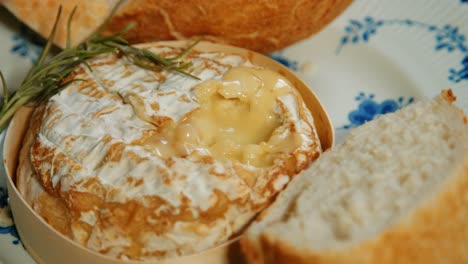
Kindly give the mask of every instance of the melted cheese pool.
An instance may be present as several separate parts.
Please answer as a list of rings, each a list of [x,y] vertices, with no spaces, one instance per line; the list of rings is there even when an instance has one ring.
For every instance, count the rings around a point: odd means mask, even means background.
[[[297,137],[289,136],[280,141],[272,139],[273,131],[282,124],[282,119],[276,108],[276,99],[293,89],[289,81],[277,73],[267,69],[257,69],[245,67],[236,67],[231,69],[219,80],[209,80],[195,87],[195,99],[201,106],[187,114],[176,123],[169,123],[163,128],[161,133],[153,139],[154,152],[163,157],[169,157],[175,155],[184,157],[189,155],[198,149],[206,150],[215,158],[222,161],[236,160],[248,165],[259,167],[267,167],[272,165],[274,161],[279,155],[290,152],[299,146],[300,142]]]

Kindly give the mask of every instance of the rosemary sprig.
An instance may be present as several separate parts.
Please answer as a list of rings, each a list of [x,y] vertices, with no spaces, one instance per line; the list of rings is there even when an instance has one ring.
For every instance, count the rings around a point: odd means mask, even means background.
[[[3,102],[0,108],[0,132],[4,130],[8,122],[19,108],[24,105],[31,102],[39,103],[49,98],[79,79],[67,78],[74,70],[77,66],[83,63],[92,70],[90,66],[86,63],[87,60],[99,55],[109,53],[115,53],[126,57],[133,63],[142,68],[152,70],[169,70],[198,79],[197,77],[192,75],[185,71],[190,66],[190,62],[185,62],[179,61],[183,56],[199,42],[196,41],[175,57],[167,58],[161,57],[147,49],[140,49],[129,44],[123,36],[134,24],[130,24],[121,31],[109,36],[104,36],[102,32],[123,1],[121,0],[112,11],[111,14],[96,32],[83,42],[79,44],[75,47],[71,47],[71,22],[77,8],[73,9],[67,22],[67,37],[66,48],[54,56],[49,58],[50,53],[56,33],[57,27],[61,14],[61,7],[60,7],[54,24],[48,39],[39,57],[22,82],[19,88],[13,95],[9,95],[3,74],[0,71],[0,77],[4,93]]]

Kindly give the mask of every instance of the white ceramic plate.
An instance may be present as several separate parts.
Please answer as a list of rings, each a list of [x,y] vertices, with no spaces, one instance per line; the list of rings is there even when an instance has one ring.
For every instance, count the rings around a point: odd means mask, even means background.
[[[441,89],[452,88],[458,98],[457,104],[468,114],[468,32],[468,0],[355,0],[349,9],[322,32],[282,51],[270,55],[295,71],[311,86],[323,102],[336,128],[337,142],[341,141],[346,133],[351,129],[382,114],[394,111],[422,98],[435,96]],[[37,57],[40,50],[40,40],[31,34],[5,10],[0,9],[0,69],[5,74],[10,90],[16,89],[22,77]],[[11,264],[23,264],[34,263],[22,246],[9,215],[4,180],[4,168],[0,167],[0,263]]]

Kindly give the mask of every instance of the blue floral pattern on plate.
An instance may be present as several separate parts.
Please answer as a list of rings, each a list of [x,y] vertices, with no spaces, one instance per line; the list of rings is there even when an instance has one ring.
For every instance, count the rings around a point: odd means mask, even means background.
[[[294,71],[297,71],[298,69],[298,65],[297,61],[292,60],[283,56],[281,52],[276,52],[278,53],[274,53],[267,55],[271,58],[282,64],[290,69]]]
[[[466,39],[465,35],[460,32],[458,27],[448,24],[441,27],[409,19],[401,19],[377,20],[372,17],[368,16],[361,21],[353,19],[349,20],[349,24],[344,28],[345,34],[341,39],[337,51],[337,55],[344,46],[350,43],[355,44],[362,42],[368,42],[372,36],[376,34],[378,29],[384,26],[397,26],[418,27],[427,31],[435,34],[435,51],[459,52],[461,55],[461,68],[457,69],[453,68],[448,69],[449,74],[448,79],[453,82],[457,83],[463,80],[468,82],[468,48],[465,43]]]
[[[348,115],[348,119],[350,123],[343,126],[342,129],[348,129],[356,127],[374,119],[381,115],[393,112],[400,109],[405,106],[414,102],[414,98],[410,97],[406,99],[404,97],[400,97],[394,100],[390,99],[385,100],[379,103],[375,101],[375,94],[370,94],[366,95],[363,91],[354,99],[359,103],[356,110],[351,111]]]
[[[6,210],[8,211],[8,215],[0,214],[0,230],[0,234],[9,234],[14,237],[13,244],[19,244],[20,241],[18,233],[14,224],[10,225],[2,225],[1,223],[4,222],[9,222],[13,223],[8,206],[8,196],[6,190],[2,187],[0,187],[0,210]],[[7,217],[9,219],[1,219],[3,217]]]
[[[15,44],[11,47],[10,51],[17,54],[22,57],[30,59],[31,63],[35,63],[41,52],[42,48],[41,47],[45,44],[44,40],[26,27],[26,26],[22,25],[19,34],[15,34],[11,37]]]

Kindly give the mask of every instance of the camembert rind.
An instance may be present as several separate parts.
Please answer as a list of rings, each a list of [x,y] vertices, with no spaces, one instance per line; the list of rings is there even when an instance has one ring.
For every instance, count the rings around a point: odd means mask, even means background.
[[[84,80],[75,83],[36,110],[20,156],[17,185],[20,191],[33,208],[56,229],[89,248],[99,252],[120,258],[144,259],[193,253],[221,243],[237,232],[282,189],[292,176],[309,164],[321,151],[311,115],[294,89],[276,98],[275,108],[282,121],[272,136],[280,140],[295,132],[301,142],[295,150],[275,160],[271,167],[260,168],[239,162],[223,162],[209,155],[200,155],[189,158],[179,157],[163,158],[147,150],[146,140],[160,133],[159,128],[170,122],[175,122],[199,107],[195,94],[195,87],[211,79],[219,80],[230,69],[237,67],[258,68],[242,56],[216,52],[204,53],[193,51],[186,58],[193,62],[192,71],[201,81],[177,74],[142,70],[129,62],[111,55],[102,56],[89,62],[92,72],[84,66],[77,69],[75,77]],[[153,46],[151,50],[168,57],[180,51],[171,47]]]

